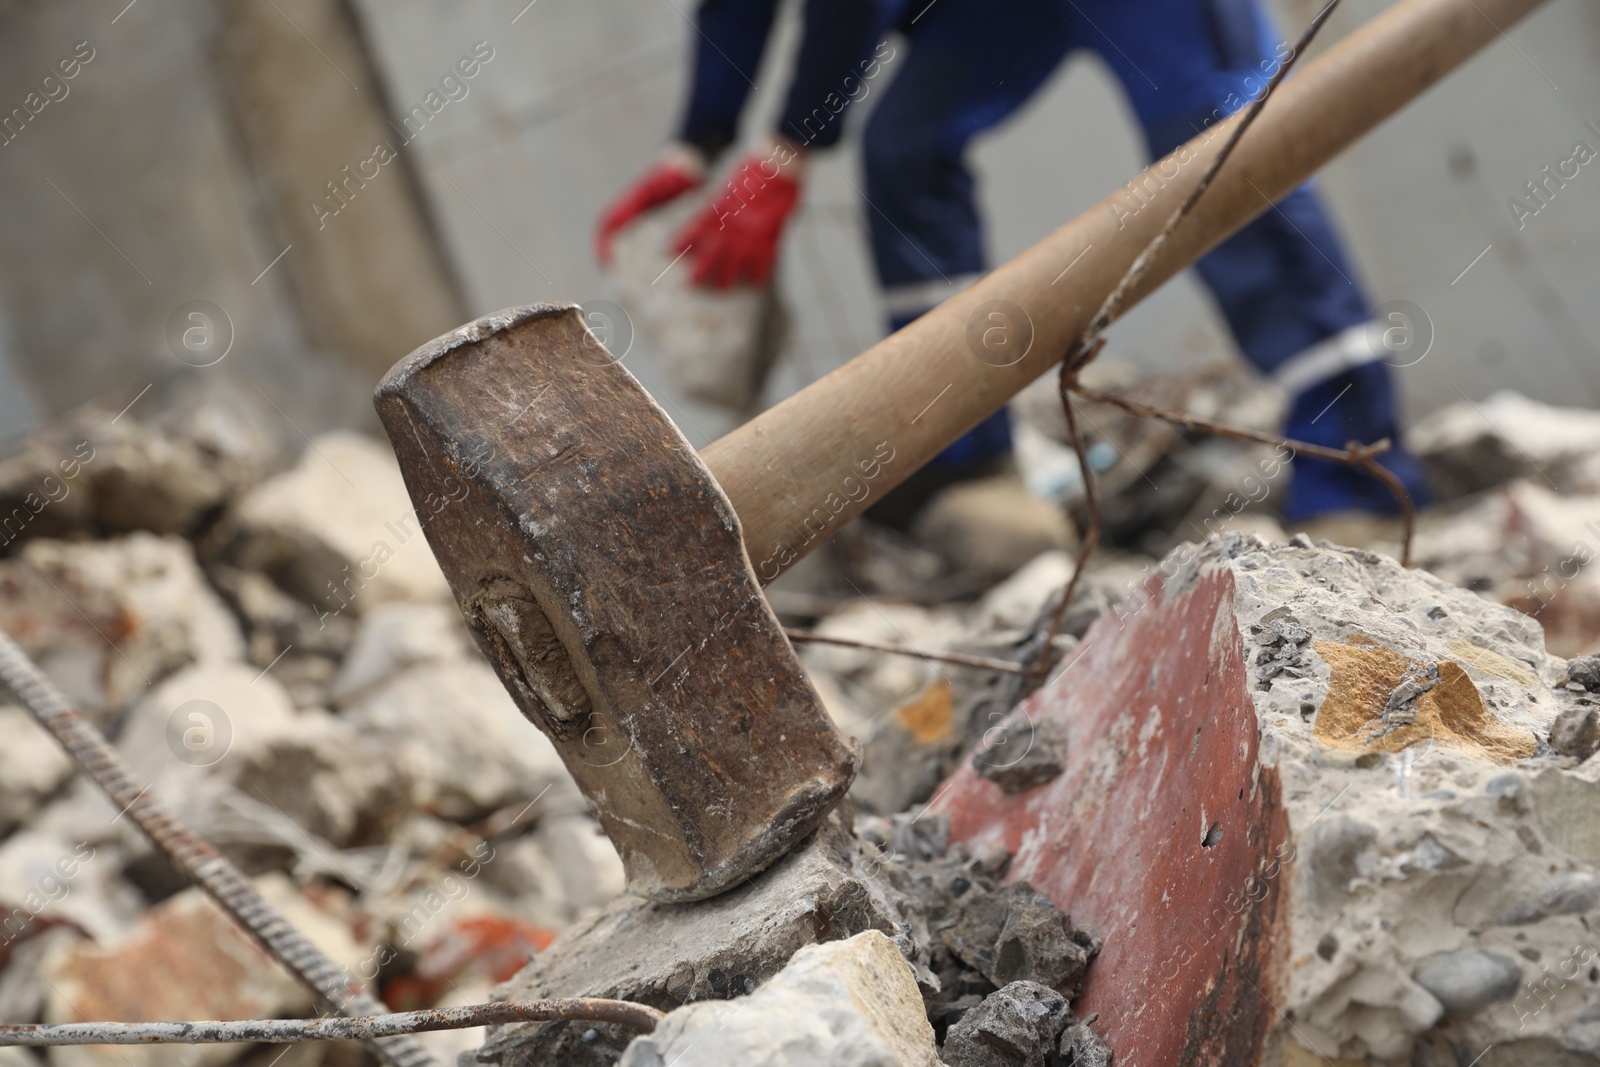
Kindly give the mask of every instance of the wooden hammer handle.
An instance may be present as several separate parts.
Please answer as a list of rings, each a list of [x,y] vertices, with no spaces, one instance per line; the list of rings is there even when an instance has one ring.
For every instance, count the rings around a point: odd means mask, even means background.
[[[740,515],[748,556],[765,584],[1061,360],[1129,265],[1171,216],[1225,140],[1237,117],[1218,122],[1138,177],[1142,208],[1125,187],[871,349],[704,449],[702,456]],[[1198,204],[1123,306],[1124,310],[1263,212],[1339,153],[1537,7],[1542,0],[1403,0],[1335,45],[1280,86]],[[1018,361],[1006,366],[983,345],[984,330],[1003,330],[1014,351],[1031,330],[1031,345]]]

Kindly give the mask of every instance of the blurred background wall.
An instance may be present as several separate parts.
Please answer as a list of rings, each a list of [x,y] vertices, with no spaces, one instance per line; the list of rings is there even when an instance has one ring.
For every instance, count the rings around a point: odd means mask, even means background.
[[[114,0],[58,0],[49,4],[0,3],[0,112],[22,107],[0,150],[0,437],[112,389],[133,397],[160,374],[217,354],[176,343],[196,306],[231,343],[216,369],[270,398],[296,433],[368,421],[371,383],[404,352],[467,318],[516,303],[616,297],[593,262],[589,239],[597,212],[657,151],[677,119],[691,34],[692,0]],[[1412,412],[1507,387],[1560,403],[1600,405],[1600,258],[1600,171],[1588,166],[1519,230],[1506,201],[1583,139],[1600,149],[1600,53],[1600,8],[1587,0],[1555,0],[1328,168],[1320,178],[1373,301],[1408,300],[1426,311],[1435,334],[1430,354],[1401,375]],[[1145,162],[1125,102],[1096,59],[1073,58],[1017,119],[980,144],[977,159],[994,263],[1011,256],[1127,179]],[[793,334],[768,396],[782,396],[851,357],[882,335],[856,190],[858,158],[848,143],[815,167],[780,268]],[[1186,276],[1137,309],[1111,332],[1112,353],[1152,369],[1220,357],[1232,347],[1200,288]],[[728,430],[731,417],[671,395],[640,338],[627,361],[697,443]],[[795,31],[793,3],[761,73],[745,132],[756,138],[775,112]],[[408,123],[445,73],[469,56],[479,61],[467,95]],[[60,61],[87,53],[62,98],[31,114],[23,104]],[[1333,41],[1386,6],[1382,0],[1347,0],[1323,34]],[[1276,0],[1291,36],[1314,11],[1308,0]],[[850,120],[857,132],[872,98]]]

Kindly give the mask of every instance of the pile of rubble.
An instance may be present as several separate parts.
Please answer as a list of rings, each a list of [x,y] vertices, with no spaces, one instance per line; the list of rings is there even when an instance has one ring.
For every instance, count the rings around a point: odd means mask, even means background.
[[[1600,587],[1587,568],[1600,550],[1600,417],[1505,396],[1435,414],[1414,439],[1445,499],[1420,520],[1414,571],[1377,554],[1287,537],[1270,516],[1271,492],[1215,508],[1230,479],[1259,466],[1255,447],[1103,421],[1107,477],[1127,484],[1107,518],[1126,549],[1099,552],[1048,656],[1105,681],[1028,696],[1025,676],[818,643],[799,650],[830,715],[864,753],[850,802],[808,843],[744,886],[698,904],[654,904],[621,894],[624,872],[547,739],[521,715],[470,641],[386,445],[359,433],[325,434],[287,462],[270,420],[244,402],[160,405],[148,420],[90,408],[51,425],[0,461],[0,620],[164,801],[226,853],[322,949],[397,1010],[506,998],[613,995],[669,1012],[656,1033],[640,1038],[604,1024],[526,1024],[424,1036],[444,1062],[666,1065],[694,1046],[695,1061],[1101,1067],[1130,1032],[1171,1026],[1127,974],[1155,967],[1156,897],[1141,922],[1105,909],[1106,888],[1062,857],[1129,750],[1160,750],[1197,678],[1179,672],[1123,692],[1150,632],[1174,664],[1191,638],[1238,693],[1242,813],[1184,810],[1205,864],[1280,856],[1259,897],[1277,910],[1249,935],[1262,945],[1260,1041],[1270,1063],[1461,1063],[1488,1045],[1516,1049],[1516,1064],[1600,1062],[1600,987],[1583,948],[1600,899],[1600,848],[1592,825],[1600,708]],[[308,996],[168,866],[17,707],[0,710],[0,1020],[260,1018],[311,1013]],[[779,614],[831,636],[1025,661],[1074,566],[1059,529],[963,570],[960,554],[857,524],[771,589]],[[78,1046],[36,1054],[0,1049],[0,1067],[129,1063],[270,1064],[279,1050],[211,1046],[197,1053]],[[1275,418],[1271,397],[1205,375],[1173,386],[1177,399]],[[360,1046],[297,1047],[283,1062],[308,1067],[364,1063]],[[1120,692],[1103,747],[1086,725]],[[1394,525],[1366,528],[1368,547],[1397,552]],[[1277,821],[1243,829],[1258,813],[1269,782]],[[1180,615],[1208,596],[1204,634]],[[1149,493],[1134,467],[1162,472]]]
[[[546,738],[522,717],[472,643],[421,534],[389,448],[366,434],[320,436],[287,468],[243,401],[208,407],[204,426],[88,408],[32,437],[0,464],[7,555],[0,562],[0,623],[114,743],[149,788],[256,880],[260,890],[335,960],[397,1010],[481,1001],[563,928],[602,909],[623,887],[622,868]],[[13,1022],[89,1019],[244,1018],[310,1014],[308,995],[161,858],[20,708],[0,705],[0,1018]],[[53,1050],[51,1064],[170,1063],[184,1052],[82,1047]],[[308,1046],[293,1063],[361,1063],[360,1047]],[[482,1039],[464,1031],[424,1037],[448,1059]],[[196,1063],[230,1063],[249,1050],[207,1048]],[[0,1049],[0,1064],[34,1064],[30,1054]]]

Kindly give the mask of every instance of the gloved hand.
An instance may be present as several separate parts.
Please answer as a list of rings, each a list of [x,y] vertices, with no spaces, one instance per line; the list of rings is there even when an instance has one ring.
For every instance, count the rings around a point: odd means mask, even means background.
[[[595,252],[597,260],[602,266],[609,266],[612,256],[612,242],[616,233],[643,213],[669,202],[702,184],[707,167],[698,152],[688,146],[674,145],[662,158],[609,205],[600,218],[595,237]]]
[[[801,185],[797,179],[782,172],[769,156],[753,155],[744,159],[732,174],[727,188],[680,232],[674,250],[679,253],[692,249],[692,282],[724,290],[741,280],[757,286],[764,284],[770,276],[784,225],[798,202]]]

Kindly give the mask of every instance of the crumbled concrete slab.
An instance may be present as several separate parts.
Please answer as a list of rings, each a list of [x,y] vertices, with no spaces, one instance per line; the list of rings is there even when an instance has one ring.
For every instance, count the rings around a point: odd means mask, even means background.
[[[860,866],[861,852],[847,827],[834,815],[810,841],[742,886],[700,903],[673,905],[652,903],[630,896],[619,897],[599,915],[568,930],[517,977],[497,990],[497,995],[510,1000],[554,996],[599,996],[633,1000],[668,1011],[694,1001],[746,996],[779,971],[803,946],[850,937],[871,929],[898,935],[902,920]],[[476,1062],[512,1066],[554,1061],[575,1066],[613,1064],[632,1036],[614,1027],[553,1023],[496,1027]]]
[[[939,1067],[940,1061],[913,971],[888,937],[873,929],[842,940],[806,946],[797,951],[786,966],[746,998],[695,1003],[673,1010],[652,1034],[633,1039],[618,1067],[665,1067],[674,1063],[747,1064],[799,1067],[827,1064],[839,1067]]]
[[[1538,622],[1382,555],[1296,539],[1282,546],[1226,535],[1169,555],[1151,584],[1091,628],[1062,680],[1039,693],[1019,714],[1057,719],[1068,733],[1067,771],[1048,788],[1012,797],[969,770],[960,771],[934,808],[950,812],[956,841],[1016,851],[1009,877],[1027,880],[1105,937],[1106,954],[1088,971],[1080,1010],[1096,1012],[1119,1062],[1166,1062],[1185,1054],[1188,1020],[1202,998],[1216,1014],[1209,1040],[1271,1065],[1320,1061],[1391,1065],[1444,1041],[1479,1051],[1491,1043],[1518,1063],[1545,1063],[1539,1048],[1581,1044],[1589,966],[1584,954],[1600,847],[1592,811],[1600,799],[1600,768],[1550,747],[1556,720],[1593,700],[1582,684],[1568,686],[1569,665],[1547,654]],[[1117,865],[1081,843],[1091,835],[1116,840]],[[1227,993],[1241,974],[1256,988]]]

